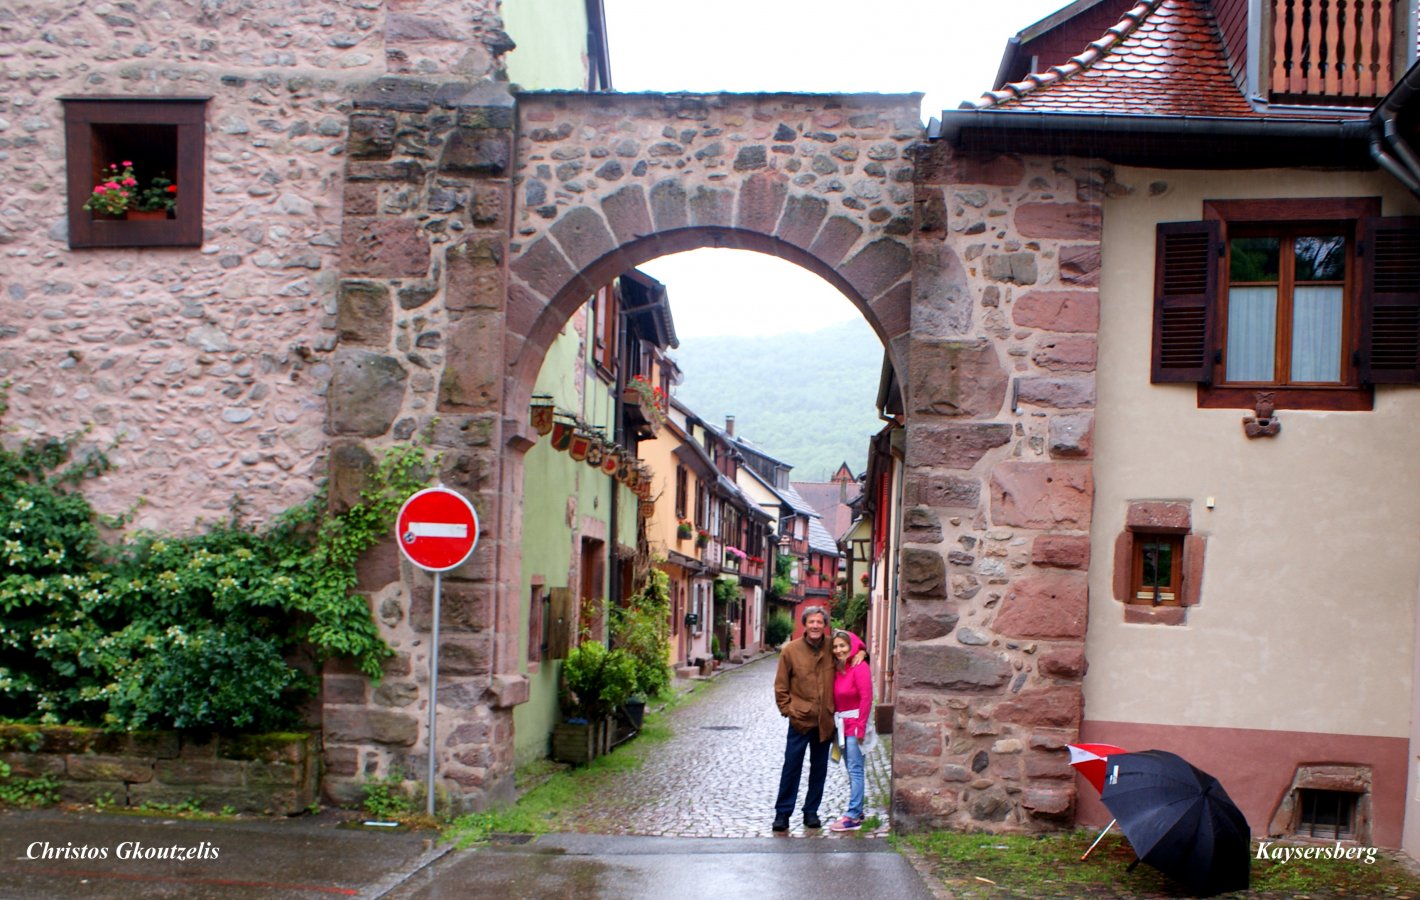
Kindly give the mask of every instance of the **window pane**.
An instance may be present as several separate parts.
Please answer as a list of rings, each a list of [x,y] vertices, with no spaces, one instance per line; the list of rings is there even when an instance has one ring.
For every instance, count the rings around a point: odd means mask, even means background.
[[[1275,237],[1261,237],[1257,238],[1240,238],[1230,241],[1230,282],[1254,282],[1277,281],[1279,270],[1280,239]]]
[[[1277,289],[1273,287],[1234,287],[1229,291],[1226,380],[1232,382],[1269,382],[1274,380],[1276,328],[1276,307]]]
[[[1345,238],[1340,236],[1328,237],[1298,237],[1295,242],[1296,276],[1297,282],[1322,281],[1341,281],[1344,277],[1345,251]]]
[[[1172,545],[1163,541],[1150,541],[1145,543],[1143,550],[1142,582],[1145,587],[1156,587],[1167,588],[1171,586],[1172,564]]]
[[[1294,302],[1292,334],[1292,364],[1291,381],[1296,382],[1339,382],[1341,377],[1341,353],[1343,290],[1340,286],[1297,286],[1294,292]]]

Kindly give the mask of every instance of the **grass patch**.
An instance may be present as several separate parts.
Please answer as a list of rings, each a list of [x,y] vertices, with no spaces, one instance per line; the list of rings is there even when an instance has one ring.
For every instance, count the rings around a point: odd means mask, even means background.
[[[995,835],[975,833],[935,832],[893,837],[894,842],[912,849],[955,898],[1042,897],[1188,897],[1186,890],[1146,864],[1126,872],[1135,855],[1125,838],[1115,833],[1108,834],[1086,861],[1079,860],[1097,833],[1081,830],[1040,835]],[[1372,865],[1360,860],[1251,860],[1252,890],[1237,896],[1386,897],[1399,899],[1420,897],[1420,879],[1409,873],[1396,859],[1378,855]]]
[[[581,767],[571,768],[546,760],[539,760],[519,769],[515,778],[522,792],[516,804],[510,807],[462,816],[450,824],[443,837],[462,849],[498,834],[541,834],[563,830],[563,821],[589,800],[597,797],[615,776],[638,769],[653,748],[669,739],[673,733],[664,712],[675,707],[684,697],[666,698],[665,706],[655,712],[647,712],[642,728],[635,739]]]

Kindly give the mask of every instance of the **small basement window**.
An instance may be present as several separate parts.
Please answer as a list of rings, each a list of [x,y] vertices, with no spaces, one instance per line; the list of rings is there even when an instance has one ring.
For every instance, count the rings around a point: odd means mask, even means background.
[[[1165,605],[1178,606],[1181,602],[1183,540],[1182,535],[1138,533],[1134,537],[1135,556],[1132,569],[1132,594],[1129,602],[1156,606]]]
[[[204,188],[205,97],[122,97],[65,97],[68,223],[70,248],[105,247],[201,246]],[[113,188],[96,192],[96,187],[119,183],[117,202],[90,202],[98,195],[114,196]]]
[[[1300,788],[1298,792],[1298,816],[1294,834],[1300,836],[1339,840],[1350,839],[1354,836],[1358,794],[1344,791]]]

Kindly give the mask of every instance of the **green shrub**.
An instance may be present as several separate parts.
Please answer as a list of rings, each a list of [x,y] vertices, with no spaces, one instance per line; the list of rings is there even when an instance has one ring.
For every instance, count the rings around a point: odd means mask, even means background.
[[[766,642],[771,646],[779,646],[787,640],[793,632],[793,618],[786,612],[779,610],[771,614],[766,625]]]
[[[606,717],[623,705],[636,689],[637,667],[634,659],[622,649],[609,650],[598,641],[586,641],[574,647],[563,662],[562,675],[565,687],[564,707],[577,717],[592,721]]]
[[[793,591],[792,568],[795,557],[785,554],[776,555],[774,573],[769,591],[771,597],[782,599],[788,598]]]
[[[0,451],[0,558],[7,564],[0,579],[0,719],[96,724],[125,729],[276,730],[295,724],[300,704],[314,691],[320,662],[330,656],[348,656],[375,679],[390,650],[380,637],[365,600],[354,593],[356,559],[387,533],[402,500],[426,481],[424,453],[415,447],[390,453],[377,467],[361,502],[338,516],[325,516],[323,496],[291,511],[267,528],[254,529],[234,520],[184,538],[142,533],[112,547],[98,541],[94,512],[75,485],[107,466],[100,455],[70,464],[71,442],[47,439]]]
[[[362,806],[365,812],[376,819],[387,820],[397,819],[415,812],[415,801],[404,789],[404,774],[400,768],[395,767],[383,778],[365,782],[361,787],[363,797]]]
[[[611,613],[610,630],[613,646],[624,651],[633,658],[636,670],[634,692],[646,698],[658,696],[670,689],[671,673],[667,662],[669,654],[669,575],[653,567],[642,590],[633,595],[624,606],[615,608]]]
[[[869,596],[865,593],[851,593],[846,589],[839,592],[835,597],[832,607],[831,615],[834,629],[845,629],[860,635],[865,632],[869,607]]]

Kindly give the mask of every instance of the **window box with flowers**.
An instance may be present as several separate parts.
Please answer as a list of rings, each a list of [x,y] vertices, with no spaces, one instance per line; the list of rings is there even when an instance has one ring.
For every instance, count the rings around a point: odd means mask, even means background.
[[[748,559],[748,554],[736,547],[725,547],[725,566],[736,569]]]
[[[686,540],[694,537],[694,529],[690,520],[679,520],[677,527],[677,538],[681,540]]]
[[[711,537],[708,532],[704,530],[699,530],[696,536],[696,546],[702,548],[707,546]]]
[[[623,392],[623,401],[639,412],[651,434],[656,434],[666,422],[668,402],[667,397],[660,387],[654,386],[642,375],[636,375],[626,385]]]
[[[65,111],[69,243],[72,248],[107,247],[201,246],[205,119],[206,97],[64,97]]]

